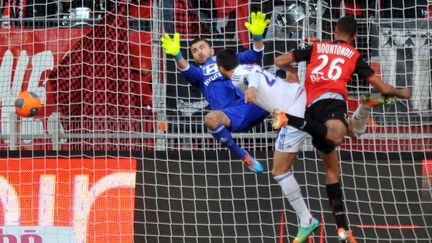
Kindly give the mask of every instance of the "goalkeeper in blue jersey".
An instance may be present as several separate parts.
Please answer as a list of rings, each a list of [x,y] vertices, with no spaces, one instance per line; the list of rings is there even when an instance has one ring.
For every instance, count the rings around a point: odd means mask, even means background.
[[[161,39],[163,47],[166,53],[174,56],[178,68],[182,76],[192,85],[200,90],[210,105],[212,111],[206,115],[204,121],[213,137],[222,143],[242,159],[242,160],[249,169],[257,173],[261,173],[264,169],[261,163],[252,157],[233,140],[230,132],[240,132],[247,131],[264,120],[269,113],[255,105],[245,102],[243,93],[233,85],[231,81],[222,76],[217,66],[214,55],[214,50],[209,41],[202,39],[196,39],[192,41],[190,48],[193,58],[200,66],[198,67],[189,64],[182,56],[180,49],[180,37],[178,33],[175,33],[173,39],[167,34]],[[246,22],[245,26],[251,32],[254,42],[253,49],[236,54],[240,63],[249,64],[261,61],[263,54],[264,45],[262,36],[266,27],[269,23],[265,18],[265,14],[261,12],[251,13],[251,22]]]

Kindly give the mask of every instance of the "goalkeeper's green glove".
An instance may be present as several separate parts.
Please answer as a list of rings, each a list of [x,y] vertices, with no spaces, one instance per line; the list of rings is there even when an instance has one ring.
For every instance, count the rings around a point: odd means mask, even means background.
[[[251,14],[251,19],[250,23],[248,22],[245,23],[245,26],[251,33],[254,41],[259,41],[263,39],[263,34],[267,25],[270,23],[270,19],[266,19],[265,20],[266,16],[263,12],[258,11],[257,13],[253,12]]]
[[[175,60],[178,61],[182,58],[182,55],[180,49],[180,37],[179,33],[175,33],[173,37],[173,39],[172,40],[168,34],[166,34],[162,39],[161,37],[162,46],[167,54],[174,56]]]

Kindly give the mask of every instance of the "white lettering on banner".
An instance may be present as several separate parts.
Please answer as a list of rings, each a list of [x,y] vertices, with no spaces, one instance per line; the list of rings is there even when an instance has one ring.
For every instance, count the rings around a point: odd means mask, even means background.
[[[87,231],[88,219],[90,212],[92,206],[98,197],[104,192],[114,188],[135,188],[135,173],[127,172],[117,172],[104,177],[94,184],[92,188],[88,191],[89,177],[88,175],[81,175],[75,176],[74,182],[73,209],[73,227],[75,231],[76,242],[81,243],[85,243],[87,239]]]
[[[7,179],[2,176],[0,176],[0,200],[3,208],[4,214],[4,225],[7,226],[15,226],[19,225],[20,215],[20,209],[19,198],[17,193],[14,187],[9,183]]]
[[[104,176],[99,180],[89,189],[89,175],[82,174],[74,176],[73,187],[73,202],[71,203],[72,209],[72,224],[74,229],[76,242],[83,243],[87,241],[87,234],[88,218],[92,207],[98,197],[105,192],[117,188],[135,188],[135,172],[117,172]],[[54,221],[55,197],[56,194],[55,189],[56,177],[53,175],[41,175],[40,179],[39,198],[38,222],[39,226],[52,226]],[[4,221],[4,226],[16,226],[20,225],[20,214],[21,210],[19,198],[16,189],[2,176],[0,176],[0,200],[3,207]]]
[[[41,99],[42,103],[45,104],[46,102],[46,90],[44,86],[45,86],[47,81],[49,81],[47,77],[43,82],[43,87],[39,87],[39,81],[43,72],[48,70],[52,70],[54,67],[54,60],[53,55],[51,51],[45,51],[37,54],[32,58],[32,70],[27,90],[31,91],[38,95]]]
[[[39,199],[38,204],[38,226],[54,226],[54,216],[55,194],[55,187],[56,175],[42,175],[40,178]]]
[[[21,91],[30,58],[25,50],[22,50],[19,55],[15,70],[13,70],[13,65],[14,57],[11,50],[7,50],[4,54],[0,69],[0,90],[2,106],[1,109],[1,130],[3,134],[10,134],[10,122],[9,115],[15,111],[14,100],[17,95]],[[54,69],[54,59],[52,51],[44,51],[34,55],[31,61],[31,73],[28,84],[27,90],[33,92],[40,97],[43,104],[46,104],[46,91],[45,86],[48,79],[43,80],[42,85],[44,86],[39,86],[39,82],[41,78],[42,72]],[[21,118],[20,133],[33,135],[46,133],[48,129],[44,129],[44,125],[41,120],[39,120],[32,118]],[[11,82],[12,78],[12,74],[14,74],[13,81]],[[60,123],[60,129],[63,129]],[[31,142],[30,140],[23,142]]]
[[[9,114],[14,113],[14,98],[18,93],[23,81],[26,67],[28,60],[27,54],[24,50],[21,54],[16,65],[15,76],[14,82],[11,84],[13,57],[11,50],[7,50],[4,55],[0,68],[0,88],[2,107],[0,122],[1,122],[2,134],[10,134],[9,118]]]

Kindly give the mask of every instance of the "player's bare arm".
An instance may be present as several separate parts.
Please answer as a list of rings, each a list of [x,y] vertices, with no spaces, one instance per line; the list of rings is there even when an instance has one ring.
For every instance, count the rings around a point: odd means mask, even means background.
[[[286,70],[286,78],[283,80],[289,83],[299,83],[300,81],[297,73],[297,69],[291,66],[288,66]]]
[[[291,64],[295,62],[292,52],[288,52],[288,53],[281,55],[275,58],[275,65],[279,67],[284,69],[288,69],[292,68],[291,65]]]
[[[411,93],[409,89],[408,88],[404,88],[400,89],[394,87],[381,81],[381,79],[375,74],[373,74],[368,80],[368,81],[375,89],[381,93],[386,96],[395,96],[399,98],[405,99],[409,99],[411,97]]]

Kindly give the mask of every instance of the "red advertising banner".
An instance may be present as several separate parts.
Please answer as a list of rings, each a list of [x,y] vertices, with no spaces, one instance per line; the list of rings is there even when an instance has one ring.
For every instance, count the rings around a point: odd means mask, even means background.
[[[60,62],[63,57],[81,38],[89,30],[73,29],[0,29],[0,71],[2,74],[0,77],[0,82],[4,84],[0,88],[2,95],[0,98],[1,106],[0,121],[2,134],[10,134],[10,114],[15,113],[14,100],[21,90],[28,90],[33,92],[41,98],[44,108],[33,118],[25,118],[25,122],[19,123],[19,129],[21,134],[46,134],[50,133],[48,126],[49,121],[58,115],[54,108],[54,95],[48,82],[48,77],[50,73]],[[0,144],[7,143],[7,141],[1,140]],[[32,141],[25,141],[29,143]]]
[[[0,134],[11,135],[11,126],[10,115],[15,113],[14,99],[20,91],[25,90],[33,92],[41,98],[44,107],[34,118],[18,118],[18,132],[22,135],[52,135],[55,131],[51,128],[56,121],[66,115],[75,115],[73,114],[60,114],[55,96],[56,91],[50,79],[50,74],[61,66],[62,59],[69,53],[76,53],[80,55],[86,47],[78,44],[89,34],[92,28],[58,28],[36,29],[15,29],[0,29],[0,78],[0,82],[4,84],[0,86],[1,95],[0,100]],[[140,106],[145,107],[152,104],[151,81],[151,36],[150,32],[128,30],[127,35],[130,40],[129,44],[131,73],[129,82],[137,84],[140,88],[135,89],[133,94],[128,95],[140,97]],[[17,142],[20,149],[51,149],[51,140],[22,139]],[[94,66],[110,66],[100,58],[95,58]],[[0,138],[0,149],[8,149],[8,141]],[[70,132],[59,123],[60,131]],[[66,139],[61,139],[61,144],[67,145]],[[94,74],[86,72],[87,76],[93,78]],[[80,102],[88,102],[84,100]]]
[[[18,158],[0,159],[0,231],[0,242],[7,238],[11,242],[26,242],[21,239],[33,238],[33,242],[133,242],[133,229],[136,163],[135,158],[54,158]]]
[[[53,104],[53,98],[48,96],[50,87],[46,87],[47,81],[47,77],[50,73],[60,62],[63,57],[81,38],[89,30],[73,29],[10,29],[5,30],[0,30],[0,58],[1,64],[0,69],[3,74],[0,78],[3,83],[9,83],[11,86],[3,85],[1,92],[8,95],[1,98],[3,111],[4,108],[14,107],[13,101],[19,91],[28,89],[37,94],[42,100],[42,104]],[[48,110],[46,115],[50,115],[53,110]]]

